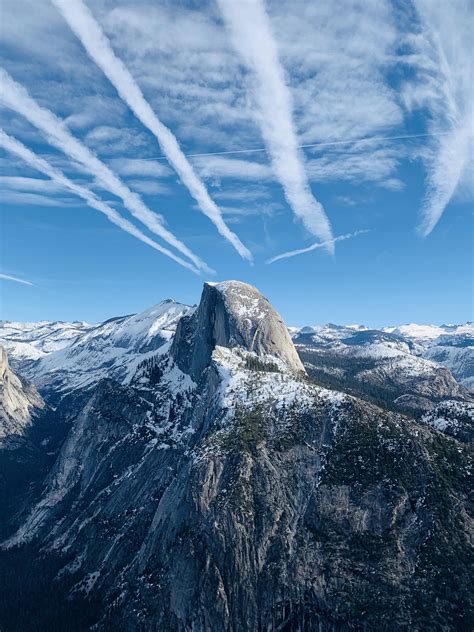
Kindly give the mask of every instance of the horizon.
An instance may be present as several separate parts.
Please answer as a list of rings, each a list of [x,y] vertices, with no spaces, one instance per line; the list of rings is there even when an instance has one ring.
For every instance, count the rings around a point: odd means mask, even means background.
[[[306,327],[330,326],[332,325],[350,327],[363,327],[370,329],[397,327],[414,325],[431,327],[458,327],[472,324],[472,320],[468,320],[457,322],[421,322],[417,321],[395,322],[379,323],[377,326],[370,323],[356,322],[337,322],[329,320],[322,322],[308,322],[304,324],[296,324],[292,322],[288,322],[282,313],[277,309],[282,316],[284,321],[287,326],[299,329]],[[186,303],[175,297],[170,296],[163,298],[156,302],[149,305],[143,309],[126,313],[110,315],[96,321],[89,321],[81,318],[68,320],[62,319],[41,319],[34,321],[30,321],[24,320],[20,321],[1,317],[0,322],[25,324],[32,323],[82,323],[93,326],[100,325],[111,320],[130,317],[140,314],[168,301],[172,301],[187,307],[197,307],[199,304],[199,299],[192,303]],[[274,304],[272,300],[266,297],[273,306]],[[222,280],[222,282],[232,281],[231,279]],[[210,282],[206,280],[203,285]]]
[[[291,327],[320,323],[357,323],[376,328],[406,323],[428,324],[463,323],[473,321],[473,144],[470,23],[473,9],[463,0],[448,3],[380,0],[358,6],[348,0],[337,16],[328,0],[317,6],[285,2],[252,2],[240,14],[226,1],[189,3],[61,0],[5,0],[0,43],[2,55],[0,110],[1,216],[0,319],[18,322],[57,321],[98,323],[121,314],[137,313],[171,296],[186,304],[197,304],[204,279],[237,278],[256,286],[272,303]]]

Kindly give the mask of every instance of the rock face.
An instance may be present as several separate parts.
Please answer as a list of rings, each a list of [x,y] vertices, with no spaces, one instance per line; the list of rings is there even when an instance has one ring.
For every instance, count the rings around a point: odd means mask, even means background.
[[[439,431],[428,419],[421,423],[342,393],[320,387],[305,376],[279,317],[258,292],[243,283],[205,285],[200,306],[193,315],[182,317],[171,350],[146,358],[127,386],[105,379],[92,391],[63,397],[60,408],[67,413],[67,434],[55,459],[41,483],[41,492],[8,527],[0,557],[0,627],[7,632],[37,630],[156,632],[313,632],[462,630],[473,628],[471,584],[473,520],[470,501],[472,462],[471,446]]]
[[[262,294],[255,288],[245,283],[237,281],[229,281],[220,283],[205,283],[198,311],[190,316],[184,318],[179,322],[172,348],[172,355],[180,368],[191,375],[194,379],[198,379],[204,368],[208,365],[213,351],[216,346],[232,348],[240,347],[259,356],[273,356],[281,360],[290,371],[304,373],[305,370],[296,352],[286,327],[281,317]]]
[[[30,424],[32,415],[35,410],[39,410],[43,408],[44,404],[35,387],[18,377],[10,368],[7,354],[4,348],[0,346],[0,450],[8,444],[13,437],[20,437],[24,435],[26,429]]]

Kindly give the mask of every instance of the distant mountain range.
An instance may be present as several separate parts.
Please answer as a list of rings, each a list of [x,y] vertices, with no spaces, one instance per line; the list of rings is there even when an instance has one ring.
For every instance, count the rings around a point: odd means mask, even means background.
[[[114,318],[96,326],[83,323],[0,323],[0,388],[0,630],[8,631],[242,632],[311,632],[467,630],[474,626],[472,595],[472,488],[474,400],[466,386],[472,385],[473,325],[435,327],[412,325],[375,330],[356,325],[289,328],[259,290],[242,282],[205,283],[197,308],[167,300],[139,314]]]
[[[83,322],[53,322],[23,323],[0,321],[0,343],[8,352],[12,366],[40,387],[56,394],[95,383],[106,376],[126,384],[131,378],[139,362],[161,350],[165,351],[181,317],[192,312],[196,308],[168,299],[138,314],[111,318],[101,324],[93,325]],[[350,360],[354,370],[356,360],[394,374],[400,371],[405,375],[422,376],[442,375],[448,383],[452,378],[437,368],[446,367],[458,383],[470,392],[474,392],[474,324],[469,322],[463,325],[421,325],[415,324],[387,327],[377,330],[358,325],[343,326],[331,324],[289,329],[298,351],[304,357],[310,371],[329,385],[331,380],[341,373],[342,367],[332,365]]]

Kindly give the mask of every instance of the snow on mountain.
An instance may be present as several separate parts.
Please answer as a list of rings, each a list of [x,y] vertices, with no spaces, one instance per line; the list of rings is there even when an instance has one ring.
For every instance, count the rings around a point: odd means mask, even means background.
[[[216,345],[227,347],[241,347],[258,355],[269,355],[281,360],[288,368],[296,373],[304,372],[304,368],[295,349],[283,320],[263,295],[255,288],[245,283],[237,281],[230,281],[223,283],[205,283],[199,307],[192,315],[180,321],[172,347],[172,354],[178,365],[195,378],[199,377],[202,370],[207,364]],[[201,335],[194,335],[195,331],[201,332]]]
[[[195,309],[168,299],[138,314],[114,318],[97,325],[80,322],[51,322],[23,323],[0,321],[0,342],[8,351],[13,368],[32,381],[45,393],[60,393],[90,385],[106,376],[128,384],[140,361],[165,351],[169,347],[179,321],[183,315],[191,316]],[[289,327],[288,331],[307,367],[331,380],[357,376],[361,381],[376,379],[377,385],[388,378],[396,382],[420,379],[427,384],[432,379],[440,379],[439,367],[447,367],[461,385],[474,393],[474,325],[426,325],[412,324],[388,327],[378,330],[355,324],[342,326],[331,323],[300,328]],[[297,371],[302,369],[299,359],[283,340],[286,330],[281,317],[270,309],[268,301],[253,288],[243,282],[206,283],[210,304],[218,297],[231,317],[229,323],[216,324],[216,344],[228,345],[222,341],[232,336],[241,341],[252,342],[255,351],[260,347],[270,348],[275,340],[279,349],[285,349],[285,361]],[[447,386],[451,376],[443,373],[440,390],[456,397],[455,389]],[[206,354],[207,341],[201,340],[195,351],[198,372],[199,354]],[[254,332],[249,323],[258,323]]]
[[[384,330],[399,334],[422,346],[420,354],[423,358],[449,368],[459,383],[472,392],[474,392],[474,323],[470,322],[461,325],[418,325],[414,324],[385,328]]]
[[[22,369],[24,374],[46,393],[53,392],[60,394],[80,387],[84,388],[106,377],[125,383],[129,381],[139,363],[145,359],[168,347],[168,342],[173,335],[178,321],[184,314],[194,311],[191,307],[178,303],[173,300],[166,300],[138,314],[114,318],[94,326],[84,326],[84,330],[78,336],[74,337],[70,343],[48,353],[43,353],[37,361],[24,364]]]
[[[367,398],[371,401],[406,412],[426,411],[443,399],[465,399],[466,393],[446,367],[424,357],[426,348],[417,340],[392,331],[372,330],[359,326],[344,327],[331,325],[301,329],[293,333],[293,340],[308,373],[322,384]]]
[[[76,338],[95,326],[84,322],[52,322],[46,321],[23,323],[2,320],[0,324],[0,342],[8,352],[11,363],[15,366],[21,366],[37,360],[72,343]]]
[[[470,322],[463,325],[422,325],[413,323],[404,325],[387,327],[383,328],[382,331],[398,334],[408,338],[413,339],[422,344],[426,344],[442,336],[450,336],[461,335],[474,337],[474,324]]]
[[[474,334],[473,327],[471,324],[469,330],[466,326],[458,328],[458,331],[449,335],[445,334],[434,340],[432,344],[428,345],[423,354],[424,357],[441,365],[448,367],[459,382],[466,388],[474,393]]]
[[[435,429],[459,440],[472,443],[473,439],[474,417],[474,402],[463,402],[447,400],[439,404],[432,410],[424,414],[420,421],[429,425]]]
[[[448,368],[459,383],[465,388],[474,393],[474,324],[469,322],[463,325],[424,325],[414,324],[386,327],[379,330],[372,330],[360,325],[342,326],[331,324],[289,329],[293,339],[298,346],[330,350],[332,353],[355,358],[403,358],[403,362],[393,365],[393,370],[401,369],[404,373],[428,375],[434,365]]]

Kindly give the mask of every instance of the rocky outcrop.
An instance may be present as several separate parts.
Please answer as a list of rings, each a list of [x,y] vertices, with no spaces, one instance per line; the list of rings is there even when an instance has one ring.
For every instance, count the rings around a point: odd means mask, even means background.
[[[107,381],[79,413],[48,481],[46,492],[15,543],[32,531],[30,543],[2,552],[0,566],[16,569],[15,578],[32,572],[55,590],[54,612],[48,608],[47,595],[36,587],[29,601],[38,629],[103,630],[195,632],[241,632],[291,630],[333,632],[354,630],[457,630],[469,628],[470,581],[469,454],[467,447],[425,426],[350,398],[343,398],[283,375],[248,370],[243,378],[250,394],[227,402],[236,412],[223,424],[222,409],[216,400],[220,387],[211,368],[204,389],[194,393],[168,430],[166,422],[152,426],[156,418],[140,394]],[[17,584],[10,582],[2,588],[0,619],[5,630],[19,629],[4,622],[18,621]],[[22,551],[27,551],[28,566],[21,567]]]
[[[245,283],[237,281],[229,281],[220,283],[205,283],[199,307],[191,316],[182,318],[178,325],[171,352],[180,369],[191,375],[194,379],[198,379],[205,367],[209,365],[212,353],[217,345],[230,348],[239,347],[254,353],[258,356],[274,356],[283,362],[290,371],[301,374],[305,371],[292,342],[287,329],[281,317],[262,294],[255,288]]]
[[[0,448],[5,447],[11,442],[14,437],[20,437],[24,435],[26,429],[30,424],[32,416],[36,410],[41,410],[44,406],[44,402],[36,390],[35,387],[16,375],[10,368],[7,354],[4,348],[0,345]]]

